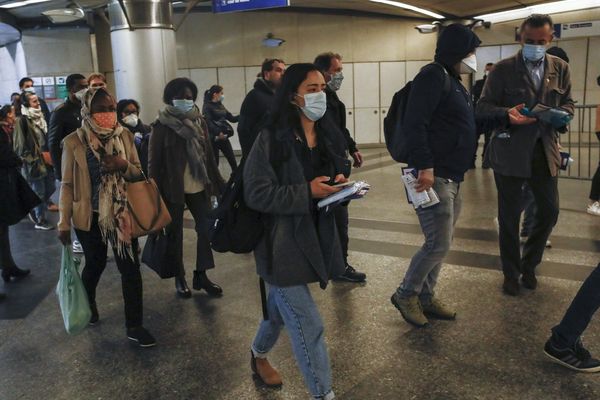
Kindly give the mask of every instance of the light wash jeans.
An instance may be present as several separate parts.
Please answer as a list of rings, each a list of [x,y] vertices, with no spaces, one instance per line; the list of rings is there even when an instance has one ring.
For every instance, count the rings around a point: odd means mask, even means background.
[[[426,241],[412,259],[401,286],[397,289],[397,293],[400,298],[407,298],[417,295],[422,302],[429,302],[434,295],[434,291],[444,258],[448,253],[453,238],[455,225],[460,213],[462,201],[460,194],[460,184],[446,179],[435,177],[433,188],[439,196],[440,203],[429,208],[418,208],[416,212]]]
[[[45,177],[37,179],[33,179],[29,180],[30,187],[42,201],[39,205],[34,208],[34,213],[36,218],[38,222],[42,222],[46,221],[46,215],[48,203],[52,195],[56,190],[54,182],[54,178],[52,174],[48,173]]]
[[[302,285],[287,287],[281,287],[269,285],[267,304],[269,320],[262,320],[252,346],[253,355],[259,358],[266,358],[267,354],[275,345],[284,325],[286,326],[292,345],[292,349],[309,391],[315,399],[331,400],[335,397],[332,390],[330,364],[324,337],[324,327],[318,310],[307,285]]]

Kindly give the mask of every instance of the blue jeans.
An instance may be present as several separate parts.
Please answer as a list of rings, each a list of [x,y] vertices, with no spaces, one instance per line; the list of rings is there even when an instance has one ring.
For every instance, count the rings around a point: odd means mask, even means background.
[[[32,189],[36,194],[42,201],[39,205],[34,208],[34,213],[36,218],[38,222],[46,221],[46,214],[48,203],[51,197],[55,190],[54,178],[50,172],[45,177],[37,179],[30,179],[29,183]]]
[[[307,285],[302,285],[287,287],[269,286],[267,304],[269,320],[262,320],[252,346],[255,357],[265,358],[267,353],[273,348],[277,341],[284,325],[286,326],[292,345],[292,349],[307,386],[314,398],[329,400],[335,398],[332,389],[330,364],[324,337],[324,327],[318,310]]]
[[[460,184],[446,179],[436,177],[433,186],[439,197],[440,203],[428,208],[418,208],[416,212],[425,238],[425,242],[419,251],[414,255],[401,285],[397,290],[399,298],[408,298],[416,295],[420,297],[421,301],[428,302],[434,295],[434,291],[444,258],[448,254],[453,237],[455,225],[461,210]]]
[[[592,317],[600,307],[600,262],[582,285],[565,314],[559,325],[555,326],[552,330],[552,340],[555,346],[559,348],[563,348],[567,347],[572,348],[586,329]]]

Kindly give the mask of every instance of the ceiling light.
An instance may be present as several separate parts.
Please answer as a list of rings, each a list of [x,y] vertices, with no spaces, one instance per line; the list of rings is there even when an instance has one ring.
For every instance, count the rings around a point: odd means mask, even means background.
[[[537,5],[529,6],[517,9],[482,15],[476,17],[474,18],[481,19],[494,23],[498,23],[526,18],[532,14],[553,14],[579,10],[597,7],[600,7],[600,0],[562,0],[564,1],[559,1]]]
[[[388,0],[369,0],[372,2],[384,4],[397,7],[416,12],[422,14],[438,19],[443,19],[446,17],[428,10],[404,3]]]
[[[50,1],[52,0],[22,0],[24,1],[19,1],[11,3],[0,5],[0,8],[8,9],[26,6],[38,3],[41,3]]]
[[[83,19],[85,16],[84,10],[76,6],[72,6],[67,8],[49,10],[42,12],[43,15],[49,18],[51,22],[56,24],[73,22],[79,20]]]
[[[268,33],[265,39],[262,40],[262,42],[263,46],[273,48],[281,46],[285,41],[284,39],[279,38],[275,38],[273,34],[272,33]]]

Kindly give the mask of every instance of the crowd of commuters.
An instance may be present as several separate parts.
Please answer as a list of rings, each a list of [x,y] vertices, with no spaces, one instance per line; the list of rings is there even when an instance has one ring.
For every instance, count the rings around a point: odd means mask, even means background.
[[[182,298],[191,298],[183,263],[184,209],[192,213],[196,234],[196,261],[191,288],[219,297],[224,290],[206,275],[215,265],[209,233],[212,199],[218,199],[227,185],[218,169],[219,151],[226,157],[233,173],[238,166],[229,138],[235,134],[231,123],[237,123],[241,146],[245,204],[264,215],[264,233],[254,251],[257,273],[268,285],[265,308],[267,318],[262,319],[250,349],[251,370],[268,387],[280,387],[284,380],[267,358],[284,327],[288,331],[293,352],[310,394],[316,399],[335,399],[322,319],[307,284],[316,283],[325,290],[330,280],[364,283],[367,277],[348,263],[348,208],[346,203],[327,213],[316,206],[317,201],[341,190],[334,185],[347,182],[353,167],[362,167],[363,157],[346,126],[346,108],[336,93],[343,83],[342,55],[323,52],[312,63],[287,65],[280,59],[265,60],[252,90],[248,93],[237,117],[224,107],[224,87],[215,84],[204,92],[202,111],[197,104],[199,89],[189,78],[176,78],[165,86],[163,96],[164,106],[150,126],[139,120],[140,105],[136,99],[115,100],[108,90],[104,75],[70,75],[66,82],[69,96],[49,117],[47,107],[35,93],[32,79],[24,78],[12,104],[0,108],[0,167],[3,177],[18,175],[25,183],[26,207],[38,230],[53,229],[46,217],[56,178],[60,183],[58,236],[61,242],[86,256],[82,277],[92,312],[91,325],[100,321],[96,293],[111,246],[121,276],[127,338],[146,348],[157,343],[143,323],[143,284],[140,269],[138,240],[132,236],[126,186],[146,176],[154,179],[173,221],[164,229],[174,269],[176,294]],[[438,38],[434,62],[424,67],[414,79],[401,123],[409,152],[408,165],[417,169],[417,191],[433,188],[440,198],[438,206],[415,209],[426,241],[413,257],[402,282],[390,299],[405,320],[418,327],[427,326],[430,318],[453,320],[457,314],[435,290],[444,259],[449,252],[462,203],[461,186],[467,170],[473,167],[479,133],[485,134],[483,167],[493,169],[498,195],[499,248],[504,275],[503,290],[507,295],[518,296],[521,286],[533,290],[537,289],[536,266],[541,262],[546,243],[558,217],[559,134],[568,130],[569,117],[546,123],[525,114],[524,109],[539,102],[574,115],[568,60],[564,52],[546,51],[553,38],[553,22],[547,15],[533,15],[524,21],[520,30],[522,50],[512,57],[485,66],[485,75],[470,94],[461,82],[461,75],[477,72],[476,50],[482,42],[470,28],[456,23],[445,28]],[[579,371],[600,372],[600,363],[584,348],[580,338],[600,304],[600,263],[583,285],[560,324],[555,327],[543,351],[556,362]],[[5,283],[26,276],[30,271],[18,268],[11,255],[8,226],[15,223],[4,209],[0,214],[0,260]],[[600,172],[595,173],[588,212],[600,211]],[[530,210],[526,210],[526,239],[520,244],[521,198],[531,192]],[[15,180],[3,178],[0,190],[17,192]],[[79,241],[71,242],[72,229]]]

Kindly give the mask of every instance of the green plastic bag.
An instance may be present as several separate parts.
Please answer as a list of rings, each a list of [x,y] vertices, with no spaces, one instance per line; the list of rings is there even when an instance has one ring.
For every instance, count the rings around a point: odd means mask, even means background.
[[[70,334],[75,335],[81,332],[88,326],[91,316],[91,312],[86,291],[78,271],[80,261],[73,257],[71,246],[63,246],[61,267],[59,279],[56,291],[66,331]]]

